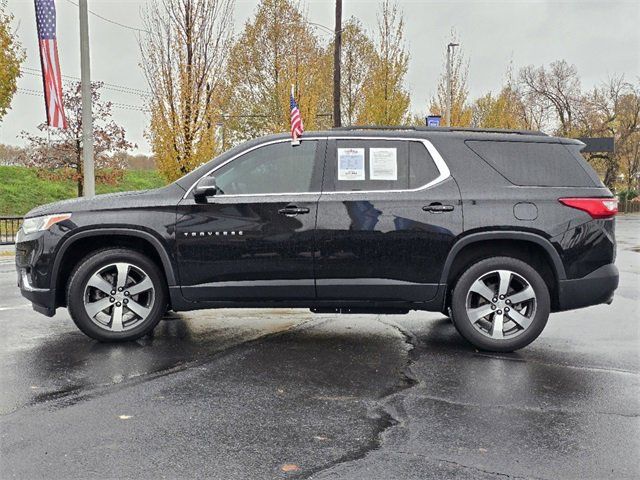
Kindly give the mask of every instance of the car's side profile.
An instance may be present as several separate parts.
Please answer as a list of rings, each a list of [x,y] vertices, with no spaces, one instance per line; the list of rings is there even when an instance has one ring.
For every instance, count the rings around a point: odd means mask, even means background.
[[[615,200],[580,155],[581,142],[526,132],[437,129],[351,129],[307,133],[297,147],[284,135],[265,136],[236,147],[166,187],[157,190],[110,195],[53,203],[30,211],[16,241],[18,285],[37,310],[49,316],[65,305],[79,328],[93,338],[109,341],[136,339],[152,330],[168,307],[176,311],[226,307],[305,307],[317,312],[405,313],[410,310],[442,311],[451,316],[458,331],[473,345],[486,350],[509,351],[526,346],[540,334],[551,312],[610,302],[618,283],[614,233]]]

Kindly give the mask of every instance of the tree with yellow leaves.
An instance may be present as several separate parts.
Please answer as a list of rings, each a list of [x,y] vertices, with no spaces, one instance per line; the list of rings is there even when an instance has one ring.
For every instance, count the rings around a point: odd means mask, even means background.
[[[450,120],[451,126],[466,127],[470,126],[472,118],[472,108],[467,104],[468,92],[467,82],[468,78],[468,62],[464,62],[464,56],[462,52],[462,46],[457,49],[453,49],[451,56],[451,109]],[[443,65],[443,73],[441,74],[438,82],[436,95],[432,99],[430,105],[430,114],[444,116],[446,110],[447,96],[446,52],[445,50]],[[460,43],[455,32],[452,30],[449,43]]]
[[[529,129],[530,125],[527,121],[527,105],[525,105],[523,96],[516,83],[513,79],[512,71],[510,67],[506,75],[506,79],[500,91],[495,95],[490,92],[474,101],[472,108],[472,117],[471,126],[478,128],[524,129]]]
[[[365,105],[365,88],[372,84],[370,78],[375,66],[377,56],[374,43],[361,24],[355,17],[351,17],[342,26],[341,71],[341,99],[342,125],[347,126],[354,125],[361,116]]]
[[[289,91],[293,83],[306,130],[325,128],[331,125],[331,55],[328,49],[322,46],[296,3],[291,0],[261,0],[253,18],[248,21],[232,47],[227,73],[229,110],[224,122],[226,142],[232,144],[264,134],[287,131],[290,127]]]
[[[6,13],[6,1],[0,2],[0,121],[7,112],[17,88],[17,80],[20,76],[20,66],[24,59],[25,55],[15,33],[11,32],[11,23],[14,15]]]
[[[357,120],[360,125],[401,125],[407,121],[409,104],[409,94],[405,87],[404,82],[408,67],[409,56],[404,43],[404,15],[397,5],[389,0],[383,0],[378,18],[378,30],[376,40],[376,50],[372,68],[365,85],[364,94],[364,106]]]
[[[162,0],[150,4],[144,15],[146,35],[141,38],[140,45],[143,60],[142,65],[152,95],[150,100],[151,118],[148,136],[161,173],[170,182],[212,158],[222,147],[216,144],[215,125],[219,121],[225,92],[225,67],[231,39],[232,15],[232,0]]]

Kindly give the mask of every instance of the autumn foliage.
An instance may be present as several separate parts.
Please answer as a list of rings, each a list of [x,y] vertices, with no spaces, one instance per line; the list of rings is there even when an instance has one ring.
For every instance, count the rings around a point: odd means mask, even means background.
[[[306,129],[310,130],[328,127],[331,123],[331,72],[332,58],[329,51],[320,41],[295,3],[289,0],[263,0],[259,5],[253,18],[247,22],[232,48],[227,70],[229,83],[227,111],[228,115],[224,118],[226,141],[233,143],[267,133],[288,131],[290,119],[289,92],[293,84]]]
[[[82,122],[82,107],[80,83],[74,83],[63,90],[63,103],[68,122],[68,129],[50,128],[45,122],[37,127],[42,135],[35,135],[23,132],[21,136],[29,142],[23,162],[27,166],[38,169],[39,175],[54,179],[70,179],[78,183],[78,197],[83,195]],[[122,154],[136,147],[126,137],[124,128],[111,119],[111,102],[102,102],[100,94],[101,82],[92,82],[93,139],[96,179],[103,183],[114,183],[123,176],[125,164]]]
[[[6,0],[0,3],[0,122],[9,108],[12,99],[17,89],[17,80],[20,75],[20,66],[25,57],[25,53],[17,39],[15,33],[11,31],[11,22],[13,19],[13,15],[6,12]]]
[[[232,4],[229,0],[196,0],[180,2],[163,0],[154,4],[146,11],[145,24],[148,34],[140,40],[144,69],[152,95],[150,103],[151,119],[148,136],[162,174],[169,180],[175,179],[224,150],[244,140],[264,134],[289,131],[289,90],[294,86],[306,130],[328,129],[332,124],[332,41],[307,18],[296,0],[261,0],[254,14],[235,37],[231,39],[230,23]],[[371,35],[356,19],[348,19],[343,28],[342,71],[343,124],[399,125],[408,118],[409,98],[404,82],[409,58],[405,48],[403,15],[395,3],[383,0],[378,17],[378,29]]]
[[[143,60],[142,66],[152,95],[149,104],[151,119],[148,135],[160,171],[167,180],[173,180],[187,173],[222,150],[222,145],[218,143],[215,133],[227,91],[225,69],[230,48],[232,0],[204,0],[182,1],[162,0],[150,4],[144,13],[145,25],[148,34],[139,41]]]
[[[358,117],[358,124],[388,126],[401,125],[406,123],[410,101],[409,94],[404,84],[404,80],[408,69],[409,55],[406,51],[404,43],[404,21],[403,14],[396,4],[388,0],[384,0],[381,5],[381,10],[378,15],[378,30],[375,39],[375,47],[368,78],[365,82],[364,97],[364,105]]]

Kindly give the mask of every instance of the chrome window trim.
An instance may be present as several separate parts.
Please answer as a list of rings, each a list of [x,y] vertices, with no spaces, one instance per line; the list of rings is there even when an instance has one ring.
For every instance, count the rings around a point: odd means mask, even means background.
[[[306,137],[301,140],[371,140],[396,141],[410,141],[419,142],[423,144],[431,156],[439,172],[439,176],[433,180],[422,186],[412,189],[376,190],[337,191],[325,192],[297,192],[275,193],[251,194],[238,194],[220,195],[218,198],[222,199],[227,198],[250,197],[285,196],[316,195],[357,194],[384,193],[408,193],[421,191],[443,182],[451,176],[448,166],[434,145],[428,140],[423,138],[407,137],[383,137],[361,136],[335,136],[319,137]],[[262,147],[279,143],[290,142],[289,138],[284,138],[266,142],[254,146],[235,155],[224,162],[205,173],[192,184],[183,196],[183,201],[191,193],[197,183],[203,178],[210,175],[219,169],[236,159],[252,151]]]

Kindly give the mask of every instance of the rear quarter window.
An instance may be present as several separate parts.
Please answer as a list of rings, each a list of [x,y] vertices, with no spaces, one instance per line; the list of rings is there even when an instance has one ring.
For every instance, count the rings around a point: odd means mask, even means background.
[[[588,173],[586,168],[590,168],[584,160],[580,161],[565,145],[554,143],[524,142],[494,141],[469,141],[465,142],[468,147],[510,182],[516,185],[525,186],[539,186],[560,187],[564,186],[579,187],[589,187],[600,186],[599,182],[594,181],[595,172]]]
[[[436,179],[440,173],[431,156],[423,143],[411,140],[409,150],[409,189],[415,189],[421,187]]]

